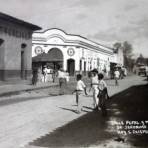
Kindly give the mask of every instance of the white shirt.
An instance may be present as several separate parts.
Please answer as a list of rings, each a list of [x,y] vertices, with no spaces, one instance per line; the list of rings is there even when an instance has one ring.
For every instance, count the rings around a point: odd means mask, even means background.
[[[120,74],[119,71],[116,70],[114,73],[115,77],[118,78],[119,78]]]
[[[94,84],[98,84],[98,76],[97,75],[91,78],[91,83]]]
[[[76,90],[80,90],[83,91],[86,86],[85,85],[83,81],[81,80],[77,81],[77,83]]]
[[[65,78],[65,73],[62,71],[58,71],[58,78]]]
[[[47,73],[47,68],[44,68],[43,71],[46,76]]]
[[[51,73],[51,69],[46,68],[48,69],[46,69],[48,75],[49,74]]]
[[[98,79],[98,75],[97,75],[93,77],[92,76],[91,81],[92,87],[93,89],[97,89],[98,87],[99,80]]]
[[[101,90],[102,90],[107,87],[107,85],[105,81],[104,80],[100,80],[99,83],[98,87],[100,91]]]

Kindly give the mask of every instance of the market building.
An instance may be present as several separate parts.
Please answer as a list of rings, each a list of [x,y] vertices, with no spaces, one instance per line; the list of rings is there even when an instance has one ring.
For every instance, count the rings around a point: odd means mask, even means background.
[[[80,72],[85,73],[95,68],[96,68],[100,71],[105,71],[103,72],[109,73],[112,64],[119,64],[123,65],[123,55],[121,50],[115,53],[113,48],[108,47],[89,40],[88,39],[78,35],[74,35],[65,33],[64,31],[56,28],[51,29],[41,32],[37,32],[33,33],[32,48],[33,64],[42,66],[47,65],[52,68],[55,69],[61,67],[71,75],[73,75],[77,72]]]
[[[41,28],[37,26],[32,24],[16,18],[3,13],[0,13],[0,81],[6,80],[19,79],[27,79],[31,77],[32,65],[32,35],[33,31],[40,30]]]

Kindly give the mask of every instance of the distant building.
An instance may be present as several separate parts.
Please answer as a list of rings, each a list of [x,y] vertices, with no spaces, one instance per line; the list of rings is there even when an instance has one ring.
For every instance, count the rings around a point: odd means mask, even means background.
[[[112,63],[117,64],[119,63],[122,57],[121,58],[117,57],[123,55],[117,53],[115,54],[113,49],[89,40],[88,39],[78,35],[74,35],[68,34],[63,31],[59,29],[53,28],[55,29],[50,29],[43,32],[36,32],[33,34],[32,47],[33,64],[37,64],[36,63],[40,64],[40,66],[44,66],[46,64],[50,66],[51,68],[56,69],[61,66],[65,71],[68,71],[70,75],[74,75],[77,72],[81,72],[85,73],[95,68],[97,68],[100,72],[102,71],[109,72],[111,67]]]
[[[22,79],[26,79],[30,77],[31,76],[32,62],[32,53],[31,55],[32,49],[32,35],[33,31],[38,30],[42,29],[41,28],[37,26],[18,19],[11,16],[7,15],[3,13],[0,13],[0,80]]]

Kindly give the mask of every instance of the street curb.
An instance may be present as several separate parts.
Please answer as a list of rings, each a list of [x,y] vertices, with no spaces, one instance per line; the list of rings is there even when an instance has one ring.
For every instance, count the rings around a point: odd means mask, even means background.
[[[26,92],[36,90],[46,89],[52,87],[56,87],[60,85],[57,83],[53,84],[55,85],[50,85],[42,86],[31,88],[21,89],[23,90],[10,91],[2,93],[0,93],[0,97],[4,97],[13,95],[17,95],[21,93],[22,92]],[[69,82],[68,84],[75,83],[73,82]]]
[[[12,91],[1,93],[0,92],[0,97],[3,97],[13,95],[17,95],[21,93],[22,92],[24,92],[36,90],[44,89],[52,87],[58,86],[58,84],[54,84],[56,85],[44,86],[33,88],[24,89],[20,90]]]

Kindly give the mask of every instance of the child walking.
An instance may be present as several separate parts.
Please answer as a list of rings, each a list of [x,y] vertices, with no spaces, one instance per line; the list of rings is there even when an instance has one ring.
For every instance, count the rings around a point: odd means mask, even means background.
[[[81,93],[82,95],[84,91],[86,96],[87,94],[86,89],[86,85],[84,83],[81,79],[82,79],[82,75],[80,74],[79,73],[76,77],[77,80],[76,89],[74,92],[76,92],[76,103],[78,108],[77,113],[80,113],[82,108],[80,97]]]
[[[101,72],[99,75],[98,73],[99,85],[98,86],[99,92],[98,96],[99,100],[99,105],[101,109],[103,117],[104,116],[108,115],[107,114],[106,105],[106,101],[108,94],[107,89],[107,85],[103,78],[104,78],[103,74]]]
[[[118,81],[120,74],[120,73],[116,67],[114,74],[115,84],[117,87],[119,85]]]

